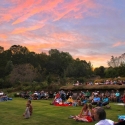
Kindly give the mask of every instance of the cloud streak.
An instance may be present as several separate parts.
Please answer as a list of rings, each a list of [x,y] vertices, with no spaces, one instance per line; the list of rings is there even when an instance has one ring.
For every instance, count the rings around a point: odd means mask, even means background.
[[[39,25],[35,25],[30,27],[24,28],[26,27],[16,28],[13,32],[12,30],[12,34],[19,34],[24,33],[28,31],[36,30],[43,27],[45,25],[43,24]]]
[[[125,42],[119,42],[121,41],[115,43],[111,46],[113,47],[117,47],[125,45]]]

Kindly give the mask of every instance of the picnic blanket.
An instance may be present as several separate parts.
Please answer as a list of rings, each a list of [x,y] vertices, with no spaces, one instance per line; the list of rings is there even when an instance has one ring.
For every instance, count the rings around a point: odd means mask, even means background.
[[[58,106],[72,106],[72,104],[67,104],[63,103],[61,104],[57,103],[53,105]]]

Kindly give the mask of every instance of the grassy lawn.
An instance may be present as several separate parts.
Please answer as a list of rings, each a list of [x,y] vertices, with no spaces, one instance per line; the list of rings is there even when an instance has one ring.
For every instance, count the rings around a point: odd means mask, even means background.
[[[86,123],[76,122],[76,121],[72,119],[68,119],[69,116],[71,115],[75,115],[79,114],[82,107],[61,107],[50,105],[51,100],[32,100],[33,112],[33,114],[30,119],[24,119],[22,115],[24,113],[27,100],[26,100],[22,98],[13,98],[13,100],[12,101],[0,102],[0,125],[76,125],[85,124],[94,125],[95,121],[94,123]],[[117,115],[121,115],[125,114],[125,107],[123,106],[114,105],[114,103],[110,103],[111,109],[106,109],[107,114],[107,118],[117,121]]]

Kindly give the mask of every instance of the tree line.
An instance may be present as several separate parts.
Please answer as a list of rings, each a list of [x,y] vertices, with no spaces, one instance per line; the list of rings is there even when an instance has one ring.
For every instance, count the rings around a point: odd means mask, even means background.
[[[0,51],[0,88],[19,87],[20,85],[20,87],[24,86],[24,88],[28,88],[29,86],[34,87],[40,88],[43,87],[53,87],[55,83],[59,85],[64,85],[68,83],[69,82],[74,82],[78,80],[79,82],[84,83],[86,79],[88,79],[98,75],[98,76],[103,77],[110,77],[125,76],[125,65],[123,64],[116,68],[110,67],[106,68],[102,66],[93,70],[93,67],[91,63],[84,60],[80,60],[79,58],[75,59],[67,52],[60,51],[56,49],[52,49],[48,51],[48,54],[42,52],[39,54],[34,52],[30,52],[27,48],[19,45],[13,45],[7,50]],[[0,47],[1,50],[4,47]]]
[[[67,52],[60,52],[59,50],[55,49],[53,49],[49,50],[48,54],[47,54],[43,52],[39,54],[34,52],[30,52],[27,48],[19,45],[13,45],[8,50],[0,52],[0,86],[3,87],[11,87],[17,85],[18,85],[21,83],[27,83],[32,84],[37,82],[38,83],[46,84],[49,85],[54,83],[65,84],[66,82],[66,78],[76,78],[76,79],[81,77],[81,82],[83,82],[84,77],[89,77],[93,74],[92,67],[90,61],[89,63],[84,60],[80,60],[79,58],[75,59]]]

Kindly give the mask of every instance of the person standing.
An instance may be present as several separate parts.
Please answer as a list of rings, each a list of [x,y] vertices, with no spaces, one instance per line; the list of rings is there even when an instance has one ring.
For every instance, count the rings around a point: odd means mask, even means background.
[[[33,112],[33,108],[31,102],[31,100],[29,100],[28,99],[27,104],[29,104],[29,108],[30,116],[31,116]]]
[[[30,118],[30,113],[29,108],[30,104],[28,103],[27,102],[25,111],[23,115],[26,119]]]
[[[120,101],[120,93],[118,89],[115,94],[116,96],[116,102],[119,103]]]

